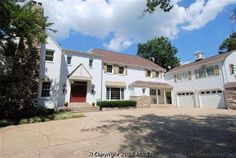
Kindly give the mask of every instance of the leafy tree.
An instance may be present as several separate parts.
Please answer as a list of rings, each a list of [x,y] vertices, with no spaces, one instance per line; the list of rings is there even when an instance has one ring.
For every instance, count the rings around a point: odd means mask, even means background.
[[[235,32],[231,34],[228,38],[223,41],[219,48],[219,54],[225,53],[230,51],[232,50],[236,50],[236,32]]]
[[[171,45],[170,41],[165,37],[158,37],[160,38],[155,38],[145,43],[139,44],[138,45],[138,50],[137,55],[145,58],[161,66],[167,70],[169,70],[175,67],[180,65],[180,61],[179,60],[176,56],[177,50],[177,48]]]
[[[159,7],[165,12],[169,12],[173,7],[172,3],[171,5],[171,0],[147,0],[146,5],[146,7],[145,12],[152,13],[154,13],[157,7]]]
[[[11,58],[11,72],[9,72],[7,78],[9,82],[8,92],[3,105],[3,101],[0,101],[2,111],[1,112],[1,117],[10,118],[16,118],[25,117],[33,113],[35,105],[35,101],[37,94],[38,89],[39,71],[39,63],[40,47],[40,43],[45,41],[46,37],[46,33],[45,30],[53,24],[47,22],[47,17],[43,16],[39,9],[36,8],[31,2],[20,5],[17,0],[0,0],[0,47],[4,50],[0,52],[2,52],[5,57]]]

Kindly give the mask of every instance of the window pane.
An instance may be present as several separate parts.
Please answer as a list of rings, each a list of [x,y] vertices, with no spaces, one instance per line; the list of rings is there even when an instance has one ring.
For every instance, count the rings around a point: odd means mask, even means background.
[[[68,56],[67,59],[67,64],[71,64],[71,61],[72,57]]]
[[[119,89],[121,90],[121,100],[124,100],[124,88]]]
[[[143,95],[144,94],[145,94],[146,89],[144,87],[142,90]]]
[[[199,77],[202,78],[206,77],[206,73],[205,68],[201,68],[203,69],[199,69]]]
[[[50,95],[50,90],[51,82],[44,82],[42,83],[42,87],[41,96],[44,97],[49,97]]]
[[[107,72],[112,73],[112,65],[107,65]]]
[[[177,80],[180,81],[182,80],[182,74],[177,74],[176,77]]]
[[[147,76],[150,77],[151,75],[151,71],[149,70],[147,70]]]
[[[207,70],[207,75],[210,76],[214,76],[214,67],[212,66],[210,66],[206,68]]]
[[[50,50],[46,50],[45,59],[45,60],[49,61],[53,61],[54,53],[54,51]]]
[[[89,61],[89,67],[93,67],[93,60],[91,58]]]
[[[150,89],[150,95],[156,95],[156,90],[154,89]]]
[[[120,88],[111,88],[111,100],[120,100],[121,95],[120,94]]]
[[[124,67],[119,67],[119,74],[124,74]]]
[[[184,73],[182,73],[182,80],[188,80],[188,73],[186,72]]]
[[[106,99],[109,100],[110,98],[110,88],[106,88]]]

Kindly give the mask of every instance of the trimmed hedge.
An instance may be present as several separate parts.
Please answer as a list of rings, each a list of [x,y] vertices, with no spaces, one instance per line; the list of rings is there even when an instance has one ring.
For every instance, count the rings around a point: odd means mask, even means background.
[[[128,100],[124,100],[120,101],[103,101],[97,102],[97,105],[100,106],[100,110],[102,110],[102,108],[112,108],[119,107],[117,108],[128,107],[136,107],[137,102],[136,101]]]

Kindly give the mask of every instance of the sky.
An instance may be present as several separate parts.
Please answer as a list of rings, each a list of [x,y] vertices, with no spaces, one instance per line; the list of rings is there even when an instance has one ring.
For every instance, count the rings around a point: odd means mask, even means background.
[[[219,46],[225,38],[227,38],[233,31],[235,27],[234,23],[229,19],[236,5],[236,0],[170,0],[174,6],[170,12],[164,12],[158,8],[154,14],[147,14],[142,17],[146,0],[37,0],[42,2],[46,16],[48,16],[50,22],[55,24],[51,27],[58,31],[55,33],[50,33],[58,42],[62,48],[82,51],[86,52],[94,48],[100,48],[135,55],[137,52],[137,45],[157,37],[163,36],[168,37],[171,42],[178,50],[177,55],[183,63],[194,61],[194,53],[197,51],[202,51],[206,57],[217,54]]]

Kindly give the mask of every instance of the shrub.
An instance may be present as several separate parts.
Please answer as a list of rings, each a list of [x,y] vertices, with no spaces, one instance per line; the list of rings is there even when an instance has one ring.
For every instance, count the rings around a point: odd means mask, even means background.
[[[100,110],[102,110],[102,108],[106,108],[106,107],[110,108],[119,107],[117,108],[128,107],[136,107],[137,102],[135,101],[127,100],[123,100],[125,101],[102,101],[97,103],[98,106],[100,106]]]

